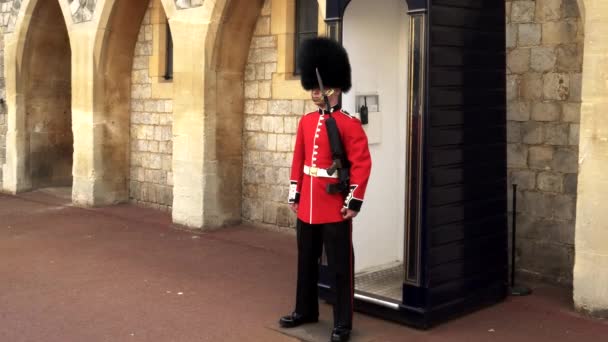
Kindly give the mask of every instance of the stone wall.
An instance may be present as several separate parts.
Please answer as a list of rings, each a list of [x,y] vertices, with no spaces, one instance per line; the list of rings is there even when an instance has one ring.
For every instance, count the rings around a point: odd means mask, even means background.
[[[274,225],[282,227],[295,226],[295,217],[286,204],[292,156],[298,121],[302,114],[311,110],[312,102],[303,100],[273,100],[272,77],[277,68],[277,36],[270,34],[271,20],[271,0],[266,0],[261,12],[252,40],[245,75],[245,115],[243,152],[244,156],[243,189],[243,219],[251,222]]]
[[[2,165],[5,163],[6,157],[6,142],[7,120],[7,109],[5,101],[6,97],[6,92],[4,72],[4,35],[0,32],[0,99],[2,99],[0,106],[0,189],[2,189],[3,177],[3,169]]]
[[[131,202],[163,210],[170,210],[173,201],[172,140],[173,102],[171,97],[153,96],[153,82],[160,82],[155,78],[151,78],[150,61],[153,56],[153,28],[151,20],[151,10],[153,2],[152,0],[144,19],[135,48],[132,75],[131,125],[131,136],[129,190]]]
[[[13,0],[0,0],[0,99],[2,99],[2,103],[0,103],[0,188],[2,188],[3,174],[2,166],[5,162],[6,154],[6,142],[7,120],[7,108],[4,101],[6,98],[6,92],[4,72],[4,33],[8,24],[12,12]]]
[[[571,284],[573,263],[576,196],[577,190],[578,152],[583,44],[583,27],[576,0],[556,0],[514,1],[506,0],[507,22],[507,44],[508,150],[509,184],[518,184],[518,272],[556,282]]]
[[[13,12],[13,0],[0,0],[0,25],[3,29],[8,25],[11,15]]]
[[[13,30],[16,22],[16,19],[20,9],[22,0],[0,0],[0,2],[2,5],[2,27],[5,31],[3,32],[9,32]]]

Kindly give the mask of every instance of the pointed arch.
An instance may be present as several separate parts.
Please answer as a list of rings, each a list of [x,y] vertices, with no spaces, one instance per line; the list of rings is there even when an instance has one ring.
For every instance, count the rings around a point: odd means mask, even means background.
[[[98,3],[91,22],[79,24],[78,34],[80,54],[75,61],[82,70],[82,74],[75,81],[78,85],[79,94],[73,104],[74,108],[79,114],[74,126],[82,137],[80,143],[75,146],[75,165],[74,172],[75,186],[73,192],[74,201],[78,204],[88,206],[98,206],[128,201],[129,152],[131,93],[131,73],[136,40],[150,0],[108,0]],[[175,10],[170,0],[162,0],[165,11],[168,15]]]
[[[263,4],[263,0],[220,0],[204,2],[202,7],[176,11],[170,20],[174,40],[174,84],[175,96],[174,100],[173,145],[174,198],[173,205],[173,222],[193,227],[215,227],[239,222],[241,217],[242,136],[244,99],[243,81],[245,65],[257,17]]]
[[[56,1],[23,0],[20,7],[14,7],[15,15],[10,21],[14,24],[14,31],[5,35],[5,63],[7,115],[6,156],[2,185],[5,191],[15,193],[41,186],[68,185],[71,176],[72,142],[70,97],[65,95],[70,93],[71,83],[71,41],[68,33],[70,18],[61,2]]]

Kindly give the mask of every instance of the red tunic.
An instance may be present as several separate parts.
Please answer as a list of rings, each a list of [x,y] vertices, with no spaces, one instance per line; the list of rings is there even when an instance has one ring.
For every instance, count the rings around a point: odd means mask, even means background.
[[[350,172],[350,192],[347,197],[340,193],[334,194],[327,193],[326,188],[327,184],[338,183],[338,178],[323,177],[323,171],[332,165],[332,157],[325,122],[330,115],[321,110],[304,115],[299,122],[293,158],[290,183],[289,203],[299,203],[298,218],[306,223],[313,224],[331,223],[343,221],[341,209],[345,208],[360,211],[371,170],[371,159],[366,135],[359,120],[336,106],[332,110],[332,116],[336,121],[346,155],[351,165]],[[304,168],[319,168],[318,176],[313,176],[306,174]]]

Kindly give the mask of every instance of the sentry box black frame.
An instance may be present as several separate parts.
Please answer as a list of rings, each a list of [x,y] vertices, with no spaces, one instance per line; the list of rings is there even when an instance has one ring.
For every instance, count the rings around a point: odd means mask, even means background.
[[[355,310],[421,328],[428,328],[437,323],[498,302],[506,297],[508,286],[508,255],[506,145],[506,103],[505,10],[504,2],[492,0],[403,0],[407,3],[410,24],[409,61],[409,89],[407,94],[409,110],[407,156],[408,160],[405,241],[405,273],[401,303],[390,302],[355,292]],[[327,0],[326,19],[329,37],[341,41],[343,13],[351,0]],[[332,287],[325,265],[320,265],[320,298],[333,302]]]

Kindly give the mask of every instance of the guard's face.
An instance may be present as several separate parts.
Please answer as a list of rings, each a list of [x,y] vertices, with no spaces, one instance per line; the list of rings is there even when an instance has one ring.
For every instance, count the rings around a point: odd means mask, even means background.
[[[315,104],[316,105],[320,107],[325,107],[325,101],[324,103],[323,93],[319,90],[321,89],[314,89],[312,90],[311,91],[311,98],[312,100]],[[330,88],[325,90],[325,95],[329,98],[331,103],[331,101],[333,96],[339,94],[339,93],[340,92],[335,89]]]
[[[311,91],[311,98],[312,100],[315,104],[316,105],[320,107],[324,106],[324,101],[321,90],[319,89],[314,89],[312,90]]]

